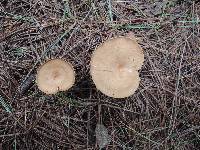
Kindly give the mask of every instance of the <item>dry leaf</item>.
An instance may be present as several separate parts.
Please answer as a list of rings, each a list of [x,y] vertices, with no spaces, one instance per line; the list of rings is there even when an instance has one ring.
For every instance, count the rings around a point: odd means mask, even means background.
[[[109,133],[108,135],[108,131],[106,127],[102,124],[97,124],[95,131],[96,133],[96,139],[98,146],[99,144],[100,149],[104,148],[104,147],[110,143],[111,139]]]

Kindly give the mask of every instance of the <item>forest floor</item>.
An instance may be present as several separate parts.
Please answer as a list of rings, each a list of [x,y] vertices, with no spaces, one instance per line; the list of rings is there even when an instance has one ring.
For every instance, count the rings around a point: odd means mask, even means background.
[[[123,149],[138,150],[200,150],[200,17],[200,2],[188,0],[99,0],[0,0],[0,149],[31,150],[51,149],[55,150],[66,149],[78,150],[89,149],[99,149],[99,146],[109,150],[119,150]],[[124,99],[115,99],[106,96],[96,89],[91,79],[89,72],[91,54],[97,46],[106,40],[118,36],[123,36],[133,32],[144,51],[145,61],[139,73],[141,79],[139,88],[132,96]],[[73,65],[76,72],[76,84],[68,91],[59,93],[55,95],[46,95],[40,91],[35,83],[35,76],[38,68],[42,63],[53,58],[61,58],[67,60]],[[104,131],[95,129],[98,124],[105,126]],[[95,141],[105,142],[103,145]],[[108,130],[109,137],[106,133]]]

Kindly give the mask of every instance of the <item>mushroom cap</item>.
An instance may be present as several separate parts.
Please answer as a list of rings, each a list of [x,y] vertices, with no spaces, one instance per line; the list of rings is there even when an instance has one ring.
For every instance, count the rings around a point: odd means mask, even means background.
[[[98,89],[103,93],[108,96],[116,98],[124,98],[129,96],[133,94],[137,89],[139,85],[140,80],[138,71],[141,67],[144,61],[144,55],[142,50],[137,42],[129,38],[120,37],[118,38],[112,39],[107,41],[97,48],[92,55],[90,68],[92,78],[97,88]]]
[[[75,81],[75,75],[72,65],[67,62],[63,60],[59,59],[53,59],[43,64],[39,69],[37,73],[37,76],[36,81],[39,89],[45,93],[48,94],[55,94],[60,91],[65,91],[72,87]]]

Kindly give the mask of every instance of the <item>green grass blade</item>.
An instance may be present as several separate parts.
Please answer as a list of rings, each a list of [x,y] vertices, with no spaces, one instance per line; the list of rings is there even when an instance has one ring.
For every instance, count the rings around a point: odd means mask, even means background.
[[[107,0],[108,5],[108,9],[109,13],[108,12],[109,16],[109,19],[111,23],[113,23],[113,19],[112,8],[111,0]]]
[[[115,25],[116,28],[125,29],[159,29],[160,27],[160,25],[158,24],[142,24],[138,25],[129,24],[125,25]]]
[[[0,94],[0,102],[2,106],[6,111],[6,112],[11,113],[12,113],[12,109],[10,105],[7,103],[6,102]]]

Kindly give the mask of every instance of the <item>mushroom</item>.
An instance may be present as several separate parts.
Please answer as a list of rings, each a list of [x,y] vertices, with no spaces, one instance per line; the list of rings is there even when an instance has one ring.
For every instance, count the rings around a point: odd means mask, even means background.
[[[67,62],[63,60],[59,59],[55,59],[48,61],[41,66],[38,70],[36,80],[38,87],[41,91],[47,94],[55,94],[60,91],[65,91],[72,87],[75,81],[75,75],[72,65]]]
[[[111,97],[118,98],[124,98],[129,96],[133,94],[137,89],[139,85],[140,80],[138,70],[142,67],[144,60],[144,56],[142,48],[139,45],[135,39],[133,39],[125,37],[119,37],[107,41],[105,42],[94,51],[92,55],[91,61],[90,72],[93,80],[96,86],[96,88],[106,95]]]

